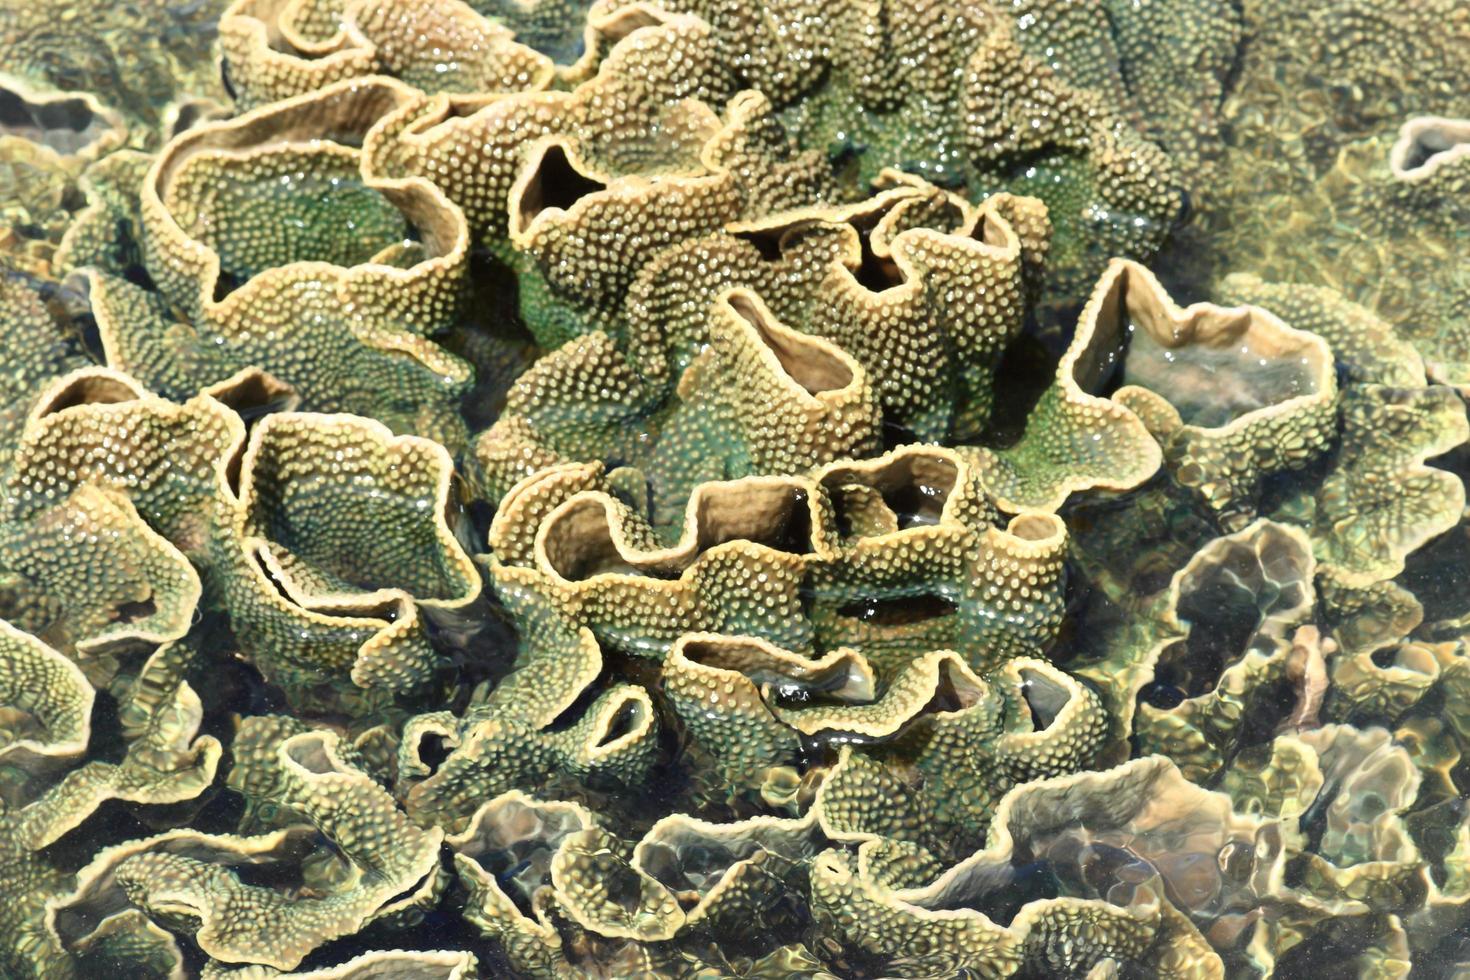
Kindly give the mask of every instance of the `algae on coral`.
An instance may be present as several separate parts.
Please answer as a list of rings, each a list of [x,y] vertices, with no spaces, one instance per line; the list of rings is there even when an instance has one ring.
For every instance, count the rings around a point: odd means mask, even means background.
[[[0,0],[0,829],[0,974],[42,978],[788,977],[1457,975],[1470,969],[1470,552],[1466,202],[1470,201],[1465,2],[1123,0],[249,0],[97,6]]]

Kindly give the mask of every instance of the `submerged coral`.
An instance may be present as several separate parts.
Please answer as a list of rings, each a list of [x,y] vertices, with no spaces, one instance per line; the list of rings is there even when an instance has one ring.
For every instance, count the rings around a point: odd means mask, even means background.
[[[681,977],[1129,977],[1458,976],[1470,969],[1470,545],[1464,208],[1470,196],[1464,12],[1451,0],[1396,7],[1360,0],[1146,2],[731,0],[256,0],[35,11],[0,3],[0,540],[0,967],[6,977],[266,978]],[[219,80],[196,39],[218,35]]]

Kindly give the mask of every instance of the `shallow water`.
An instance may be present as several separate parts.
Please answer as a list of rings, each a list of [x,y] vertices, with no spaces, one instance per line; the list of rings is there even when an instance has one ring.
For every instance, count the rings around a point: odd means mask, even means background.
[[[0,865],[0,977],[1157,977],[1470,977],[1470,124],[1470,7],[1464,0],[866,4],[450,0],[395,2],[0,3]]]

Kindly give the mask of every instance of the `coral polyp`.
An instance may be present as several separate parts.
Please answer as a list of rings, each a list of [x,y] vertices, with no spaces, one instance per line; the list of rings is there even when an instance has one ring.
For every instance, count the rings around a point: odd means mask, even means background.
[[[1454,977],[1470,973],[1470,331],[1469,9],[1461,2],[1149,0],[346,0],[154,0],[118,7],[0,1],[0,884],[0,974],[8,978],[803,978]]]

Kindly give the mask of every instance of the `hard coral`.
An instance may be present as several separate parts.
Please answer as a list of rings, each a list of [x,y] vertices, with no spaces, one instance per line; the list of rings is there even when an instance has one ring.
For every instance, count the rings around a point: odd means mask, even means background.
[[[367,174],[360,146],[372,124],[414,95],[402,85],[380,80],[348,83],[188,132],[168,145],[145,177],[141,191],[142,244],[147,270],[184,329],[169,329],[167,317],[128,299],[124,285],[102,291],[109,361],[152,382],[161,356],[189,363],[194,386],[220,380],[247,365],[263,367],[302,391],[304,408],[359,411],[455,443],[460,424],[449,399],[469,378],[469,367],[425,338],[448,329],[461,295],[470,236],[462,214],[436,187],[422,180],[377,180]]]
[[[1313,0],[1291,17],[1274,2],[683,0],[235,0],[218,20],[228,105],[185,38],[214,31],[211,4],[60,12],[70,38],[0,1],[0,170],[14,187],[0,208],[0,801],[0,973],[23,977],[614,977],[1305,976],[1330,963],[1381,977],[1463,971],[1470,910],[1470,594],[1456,570],[1466,561],[1463,264],[1465,19],[1440,1],[1390,11],[1363,0]]]

